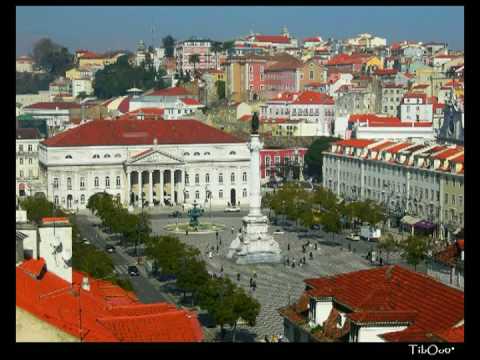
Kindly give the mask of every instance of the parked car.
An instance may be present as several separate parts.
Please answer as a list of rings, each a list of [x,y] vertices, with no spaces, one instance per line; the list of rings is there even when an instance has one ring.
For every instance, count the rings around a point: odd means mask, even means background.
[[[321,229],[320,225],[316,224],[315,224],[311,226],[311,229],[316,230],[320,230]]]
[[[354,241],[358,241],[360,240],[360,236],[354,233],[349,234],[346,238],[348,240]]]
[[[90,242],[87,238],[83,238],[83,242],[82,240],[83,244],[88,245],[90,244]]]
[[[280,229],[276,230],[272,233],[275,235],[280,235],[284,234],[284,231]]]
[[[240,212],[240,208],[238,207],[228,207],[223,211],[228,212]]]
[[[380,239],[381,235],[381,230],[373,227],[369,225],[362,225],[360,229],[360,237],[368,241],[377,241]]]
[[[139,271],[137,267],[133,265],[129,266],[128,267],[128,274],[131,276],[140,276]]]
[[[182,215],[183,214],[179,211],[177,210],[169,214],[169,217],[181,217]]]
[[[105,250],[109,253],[115,253],[116,251],[115,247],[112,245],[106,245]]]

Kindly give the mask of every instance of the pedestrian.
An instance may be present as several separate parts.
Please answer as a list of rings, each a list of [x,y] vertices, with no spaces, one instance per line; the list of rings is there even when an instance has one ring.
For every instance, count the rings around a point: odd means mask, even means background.
[[[224,271],[223,265],[222,264],[220,272],[223,273]]]
[[[219,251],[219,246],[217,244],[216,249],[217,255]]]
[[[306,258],[304,255],[303,259],[303,263],[305,266],[306,262]]]
[[[290,265],[290,261],[288,257],[287,256],[286,263],[288,267]]]
[[[292,262],[292,268],[295,268],[295,259],[293,259]]]
[[[315,243],[315,248],[316,252],[318,249],[318,245],[319,244]]]
[[[257,276],[256,272],[254,272],[253,276],[256,280]]]
[[[218,231],[216,231],[216,239],[218,242],[219,235]]]
[[[264,337],[265,343],[269,343],[269,340],[267,335],[265,335],[265,339]]]
[[[287,250],[290,251],[290,244],[287,244]]]
[[[250,286],[250,289],[252,287],[253,283],[253,278],[250,278],[249,282]]]
[[[240,281],[240,274],[238,271],[237,276],[237,281]]]
[[[313,259],[313,254],[314,253],[310,252],[309,256],[312,261]]]
[[[211,260],[213,256],[211,250],[209,253],[209,257]]]
[[[234,228],[232,225],[231,232],[233,235],[234,233]]]
[[[188,236],[188,227],[186,230],[186,236]]]
[[[254,280],[252,286],[253,291],[257,290],[256,289],[256,283]]]
[[[380,257],[379,262],[380,266],[384,265],[383,264],[383,259],[384,258]]]
[[[222,245],[222,241],[220,236],[219,241],[219,245],[221,246]]]

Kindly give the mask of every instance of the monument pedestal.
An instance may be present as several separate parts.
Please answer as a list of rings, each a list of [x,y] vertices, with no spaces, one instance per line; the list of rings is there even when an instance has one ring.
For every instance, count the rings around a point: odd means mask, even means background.
[[[238,264],[275,263],[280,263],[282,259],[279,245],[268,232],[268,218],[261,213],[261,202],[259,164],[259,152],[263,144],[261,143],[257,134],[252,134],[249,147],[251,153],[250,174],[250,211],[248,215],[243,218],[242,230],[232,242],[228,250],[227,258],[234,260]]]

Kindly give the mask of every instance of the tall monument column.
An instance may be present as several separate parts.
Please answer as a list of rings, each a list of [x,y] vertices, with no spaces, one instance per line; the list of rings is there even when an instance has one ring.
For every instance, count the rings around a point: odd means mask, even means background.
[[[268,218],[261,213],[260,161],[260,155],[259,153],[263,146],[259,138],[258,131],[258,116],[255,112],[252,119],[252,132],[248,146],[250,153],[249,196],[250,207],[249,214],[242,219],[242,230],[232,242],[226,257],[233,260],[238,264],[271,263],[277,263],[281,262],[282,258],[279,245],[268,232]]]

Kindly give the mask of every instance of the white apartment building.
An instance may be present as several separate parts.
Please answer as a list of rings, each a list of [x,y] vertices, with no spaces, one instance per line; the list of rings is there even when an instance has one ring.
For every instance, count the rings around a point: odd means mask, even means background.
[[[91,80],[87,78],[84,78],[80,79],[76,79],[72,80],[72,96],[75,98],[81,94],[82,93],[86,93],[84,94],[89,95],[93,94],[94,90],[92,84],[92,80]]]
[[[20,199],[26,196],[34,195],[37,191],[42,192],[39,175],[38,150],[39,144],[42,140],[37,129],[16,129],[16,196],[20,198]]]
[[[450,232],[462,227],[464,222],[462,208],[446,209],[445,205],[448,201],[448,193],[455,198],[454,204],[463,203],[463,184],[464,180],[463,147],[453,146],[449,147],[433,143],[396,142],[385,140],[352,139],[339,141],[333,144],[330,150],[324,153],[323,168],[323,186],[331,190],[338,196],[347,200],[362,200],[369,199],[385,205],[390,214],[391,220],[408,215],[426,220],[436,225],[441,237],[448,237],[447,224]],[[444,184],[455,182],[458,186],[450,191]]]
[[[399,112],[399,108],[402,101],[404,95],[407,90],[403,85],[391,84],[384,84],[382,87],[382,104],[381,109],[383,114],[391,116],[398,116]]]
[[[420,121],[433,122],[433,104],[427,100],[426,94],[414,93],[406,93],[403,98],[400,107],[400,117],[402,121]]]
[[[203,206],[219,206],[224,207],[228,204],[248,204],[248,174],[250,154],[245,142],[221,131],[194,120],[171,121],[141,120],[122,120],[115,121],[92,121],[72,129],[67,133],[47,139],[39,145],[39,158],[41,175],[48,187],[47,198],[62,208],[69,210],[85,208],[90,196],[104,191],[116,197],[126,206],[140,206],[147,201],[149,206],[191,203],[195,201]]]
[[[29,114],[36,119],[47,119],[48,134],[52,134],[64,131],[70,121],[70,110],[75,109],[79,109],[81,108],[80,104],[68,102],[40,102],[24,107],[23,110],[24,114]]]

